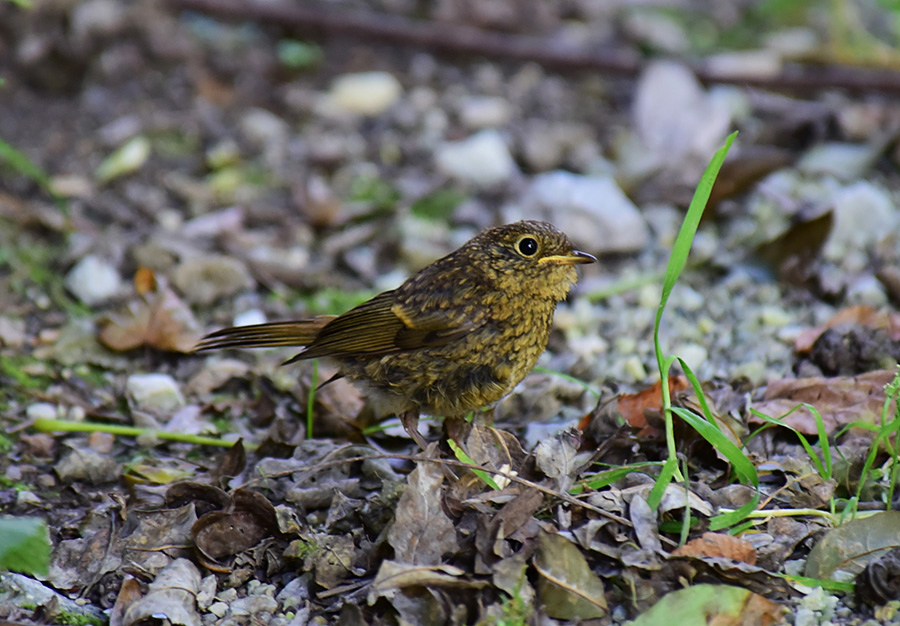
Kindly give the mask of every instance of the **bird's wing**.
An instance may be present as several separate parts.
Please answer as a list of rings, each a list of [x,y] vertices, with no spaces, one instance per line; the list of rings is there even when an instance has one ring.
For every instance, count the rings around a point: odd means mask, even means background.
[[[336,318],[326,325],[311,344],[295,358],[304,359],[327,356],[374,355],[444,345],[465,335],[479,325],[473,320],[469,319],[457,308],[424,310],[419,306],[401,301],[395,290],[381,294]]]

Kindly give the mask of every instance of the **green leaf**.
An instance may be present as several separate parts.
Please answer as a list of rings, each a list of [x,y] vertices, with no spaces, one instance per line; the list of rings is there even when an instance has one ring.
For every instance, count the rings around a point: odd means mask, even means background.
[[[46,523],[43,519],[26,517],[17,518],[11,517],[2,517],[0,521],[0,570],[12,570],[31,575],[47,576],[49,566],[51,549],[48,529]]]
[[[288,68],[296,70],[308,69],[320,64],[324,58],[324,54],[322,48],[316,44],[304,42],[292,39],[286,39],[279,42],[277,48],[277,56],[282,65]]]
[[[143,136],[135,136],[118,148],[105,158],[97,168],[96,177],[101,184],[105,184],[119,177],[136,172],[145,164],[151,153],[151,146],[149,140]]]
[[[700,584],[676,591],[668,594],[647,611],[632,622],[632,626],[706,626],[713,623],[732,624],[742,623],[751,624],[775,623],[782,610],[777,604],[740,587],[722,585]]]

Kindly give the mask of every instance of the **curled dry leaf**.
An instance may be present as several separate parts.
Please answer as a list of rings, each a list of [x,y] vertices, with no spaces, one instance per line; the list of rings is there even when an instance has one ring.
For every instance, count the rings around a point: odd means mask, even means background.
[[[231,496],[230,503],[226,509],[212,511],[201,516],[190,530],[203,565],[214,571],[229,571],[216,560],[250,549],[267,537],[276,536],[280,533],[274,507],[263,494],[244,489],[238,489]]]
[[[832,230],[834,220],[832,210],[817,215],[801,216],[784,232],[775,238],[757,247],[753,257],[765,266],[783,282],[802,286],[810,280],[816,261],[820,258],[822,250]]]
[[[190,309],[162,279],[156,277],[151,270],[142,267],[135,275],[134,284],[141,299],[130,302],[126,310],[109,316],[100,322],[99,341],[114,351],[126,351],[145,345],[164,351],[190,353],[200,338],[200,328]]]
[[[700,558],[726,558],[747,563],[752,565],[756,563],[756,551],[752,544],[743,539],[723,533],[706,532],[700,537],[694,539],[673,551],[673,556],[688,556]]]
[[[869,563],[863,572],[859,574],[855,580],[855,590],[858,598],[864,602],[873,606],[878,606],[894,601],[900,600],[900,548],[894,548],[876,560]]]
[[[123,626],[147,623],[165,614],[168,623],[186,626],[199,626],[202,622],[196,606],[196,596],[199,591],[201,576],[195,565],[186,559],[176,559],[158,574],[155,580],[149,585],[148,592],[144,597],[130,604],[125,611],[122,621]]]

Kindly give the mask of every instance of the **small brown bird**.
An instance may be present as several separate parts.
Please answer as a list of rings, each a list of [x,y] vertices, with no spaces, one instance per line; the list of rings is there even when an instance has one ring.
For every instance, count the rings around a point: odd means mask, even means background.
[[[338,365],[339,374],[355,382],[372,395],[378,408],[398,415],[407,431],[423,449],[426,444],[416,428],[420,412],[458,421],[469,412],[494,403],[506,395],[531,371],[547,344],[555,308],[578,278],[574,265],[597,262],[594,256],[575,250],[566,235],[547,222],[523,221],[486,230],[452,253],[424,268],[395,289],[383,293],[339,316],[322,316],[311,319],[228,328],[207,335],[195,350],[305,345],[305,349],[287,362],[326,356]]]

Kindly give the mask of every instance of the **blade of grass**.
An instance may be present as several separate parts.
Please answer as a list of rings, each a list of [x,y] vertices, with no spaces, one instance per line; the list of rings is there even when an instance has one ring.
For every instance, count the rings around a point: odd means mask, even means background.
[[[652,466],[662,466],[661,462],[640,462],[612,468],[608,470],[602,471],[580,481],[578,485],[574,486],[569,492],[574,495],[580,493],[586,489],[591,490],[600,490],[613,483],[630,474]]]
[[[818,474],[825,480],[829,480],[833,473],[833,465],[830,446],[821,414],[811,405],[804,403],[797,405],[786,413],[776,418],[767,415],[751,407],[750,413],[775,426],[786,428],[792,431],[797,437],[805,451],[815,466]],[[805,408],[813,414],[817,425],[817,432],[822,450],[822,459],[816,454],[813,447],[802,432],[782,421],[788,416],[801,408]]]
[[[465,451],[453,440],[448,438],[447,442],[456,457],[458,461],[472,465],[477,465],[473,459],[467,455]],[[472,470],[482,481],[493,489],[498,491],[501,489],[488,472],[473,468]]]
[[[47,193],[52,197],[61,211],[66,212],[66,207],[64,200],[54,191],[50,177],[44,170],[30,159],[27,155],[0,138],[0,161],[5,161],[13,170],[35,182]]]
[[[43,432],[101,432],[121,436],[130,436],[134,437],[151,436],[161,439],[201,445],[224,447],[232,447],[237,441],[227,441],[222,439],[136,427],[88,422],[75,422],[63,420],[38,418],[32,426],[37,430]],[[255,449],[257,445],[245,442],[244,447],[248,449]]]
[[[653,339],[656,358],[660,376],[663,399],[663,405],[668,456],[666,467],[669,471],[661,473],[658,483],[651,492],[649,503],[652,508],[657,508],[668,483],[679,471],[675,460],[677,452],[675,446],[673,421],[668,383],[668,372],[673,360],[665,357],[660,341],[659,332],[662,316],[673,288],[686,264],[692,242],[719,171],[730,148],[737,134],[735,131],[727,139],[725,143],[715,154],[701,177],[676,239],[665,271],[662,291],[654,323]],[[667,473],[666,484],[661,484]]]

